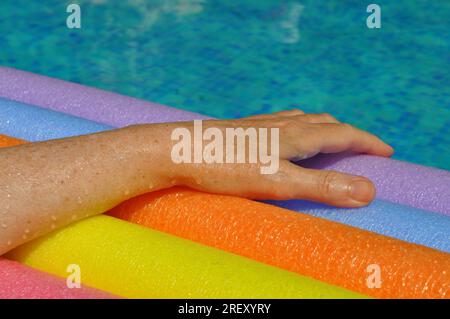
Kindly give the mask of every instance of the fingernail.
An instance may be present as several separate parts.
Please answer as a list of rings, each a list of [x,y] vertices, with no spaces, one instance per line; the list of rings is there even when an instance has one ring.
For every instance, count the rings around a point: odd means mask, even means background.
[[[374,189],[373,185],[369,182],[364,180],[356,180],[351,183],[350,188],[350,195],[353,200],[361,202],[370,202],[374,196]]]

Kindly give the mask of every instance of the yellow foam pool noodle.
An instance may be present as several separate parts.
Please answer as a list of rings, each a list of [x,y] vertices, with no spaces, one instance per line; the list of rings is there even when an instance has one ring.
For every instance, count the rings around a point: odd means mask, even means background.
[[[347,290],[229,253],[157,231],[149,229],[110,217],[101,215],[83,220],[19,247],[8,253],[7,257],[44,271],[64,277],[70,275],[66,271],[69,264],[79,265],[82,283],[128,298],[357,298],[362,296]]]

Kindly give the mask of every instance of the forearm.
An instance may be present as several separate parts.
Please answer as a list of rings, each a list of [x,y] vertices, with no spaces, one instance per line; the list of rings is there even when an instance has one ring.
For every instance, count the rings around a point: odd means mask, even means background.
[[[368,204],[375,197],[375,190],[371,182],[364,177],[323,170],[306,169],[293,164],[290,160],[309,157],[318,153],[333,153],[346,151],[361,152],[382,156],[392,156],[393,149],[373,135],[342,123],[327,114],[305,114],[297,109],[270,115],[262,115],[240,120],[218,121],[205,121],[203,126],[219,129],[218,139],[222,138],[220,145],[224,145],[223,137],[227,128],[279,128],[279,153],[276,157],[279,169],[270,174],[261,174],[261,163],[233,163],[194,161],[173,161],[172,154],[176,141],[172,140],[172,134],[176,128],[186,128],[194,139],[188,138],[187,147],[191,149],[190,155],[204,155],[203,150],[195,148],[196,130],[191,122],[141,125],[89,135],[7,148],[0,151],[0,254],[41,235],[79,219],[104,212],[125,200],[140,194],[176,185],[184,185],[203,191],[263,199],[306,199],[343,207],[360,207]]]
[[[168,129],[163,125],[143,125],[90,135],[30,144],[0,150],[1,167],[0,174],[0,254],[41,235],[80,219],[106,211],[126,199],[146,192],[168,187],[172,185],[170,155],[166,153],[169,134],[164,134]]]

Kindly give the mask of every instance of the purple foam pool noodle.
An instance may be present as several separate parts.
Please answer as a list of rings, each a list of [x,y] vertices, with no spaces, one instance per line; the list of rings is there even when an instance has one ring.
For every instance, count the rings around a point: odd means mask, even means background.
[[[392,159],[360,154],[347,154],[346,153],[331,155],[319,155],[300,164],[305,167],[320,169],[330,169],[353,174],[365,176],[373,181],[377,189],[377,198],[379,198],[414,207],[438,212],[446,215],[450,215],[450,171],[438,169]]]
[[[198,119],[206,119],[206,116],[138,99],[77,84],[10,68],[0,67],[0,96],[13,100],[43,107],[94,121],[101,118],[101,122],[116,127],[121,127],[141,123],[171,122]]]
[[[208,118],[197,114],[97,89],[14,69],[0,67],[0,96],[14,100],[35,105],[85,118],[116,127],[120,127],[133,124],[202,119]],[[365,155],[327,155],[314,158],[305,163],[310,167],[331,169],[366,176],[373,180],[376,184],[379,198],[406,205],[450,215],[450,171],[426,167],[405,162]]]

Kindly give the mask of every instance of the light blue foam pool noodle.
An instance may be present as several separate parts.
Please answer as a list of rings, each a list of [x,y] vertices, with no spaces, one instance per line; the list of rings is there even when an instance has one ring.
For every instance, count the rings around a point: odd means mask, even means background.
[[[370,206],[358,209],[339,209],[304,201],[294,200],[296,201],[268,201],[278,206],[324,218],[406,241],[434,248],[446,252],[450,252],[450,218],[444,215],[376,199]],[[39,141],[85,134],[112,129],[110,126],[34,106],[8,100],[0,98],[0,133],[32,141]]]
[[[33,142],[59,138],[64,137],[80,135],[113,129],[112,127],[102,124],[57,112],[34,106],[6,99],[0,97],[0,133]]]
[[[349,225],[409,242],[419,244],[450,253],[450,218],[437,213],[398,204],[383,200],[377,199],[372,202],[369,206],[361,208],[338,208],[302,200],[274,201],[264,201],[264,202],[295,211]]]

